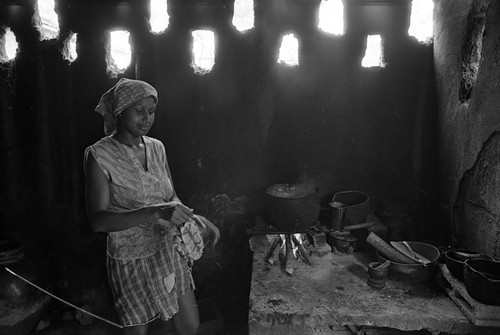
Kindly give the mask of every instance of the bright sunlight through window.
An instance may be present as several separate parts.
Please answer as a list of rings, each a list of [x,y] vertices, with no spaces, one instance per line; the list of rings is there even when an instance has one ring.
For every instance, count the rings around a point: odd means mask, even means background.
[[[363,57],[361,65],[366,68],[371,67],[384,67],[382,56],[382,41],[380,35],[367,35],[367,44],[364,57]]]
[[[131,61],[131,53],[129,41],[129,32],[124,30],[111,31],[111,36],[110,55],[118,71],[124,71],[129,65]]]
[[[197,74],[202,75],[211,71],[215,63],[215,39],[213,31],[207,30],[196,30],[192,32],[193,42],[193,48],[192,52],[193,56],[192,63],[191,65]]]
[[[157,34],[161,33],[166,30],[169,24],[169,17],[167,7],[167,0],[150,0],[150,12],[151,16],[150,19],[151,31]]]
[[[298,41],[294,34],[288,34],[283,37],[280,46],[279,53],[278,62],[290,66],[296,66],[299,64],[298,55]]]
[[[70,38],[66,41],[66,47],[67,51],[65,53],[65,58],[71,62],[75,61],[76,60],[78,56],[76,48],[77,36],[78,35],[73,33]]]
[[[434,4],[433,0],[413,0],[411,5],[411,9],[410,26],[408,30],[408,34],[416,38],[419,42],[423,43],[427,43],[431,42],[433,35],[433,16]]]
[[[57,13],[55,11],[55,4],[54,0],[38,0],[37,5],[38,3],[38,11],[42,22],[41,33],[43,39],[52,39],[56,38],[59,34],[59,26]]]
[[[344,8],[342,0],[322,0],[320,4],[319,11],[319,17],[318,28],[328,33],[338,35],[344,35]]]
[[[5,38],[5,54],[7,57],[6,61],[10,61],[16,57],[18,45],[14,33],[9,29],[11,28],[6,28],[6,32],[4,36]]]
[[[250,29],[254,27],[254,7],[253,0],[235,0],[234,5],[233,24],[239,32],[243,32]]]

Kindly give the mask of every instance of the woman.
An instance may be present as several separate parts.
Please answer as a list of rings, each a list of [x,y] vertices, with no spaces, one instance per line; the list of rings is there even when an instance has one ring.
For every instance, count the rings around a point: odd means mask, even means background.
[[[107,273],[117,312],[125,329],[123,334],[147,334],[148,323],[159,317],[166,320],[171,318],[178,334],[195,334],[199,326],[199,315],[193,290],[194,286],[191,270],[192,261],[199,257],[203,248],[203,242],[196,228],[200,226],[207,234],[212,236],[214,245],[219,237],[219,230],[207,219],[196,214],[179,200],[174,189],[164,147],[159,140],[146,136],[155,119],[155,111],[158,98],[156,90],[146,82],[121,78],[117,84],[102,96],[95,110],[103,116],[106,136],[85,150],[86,198],[88,219],[93,230],[107,233]],[[188,242],[186,237],[193,237]]]

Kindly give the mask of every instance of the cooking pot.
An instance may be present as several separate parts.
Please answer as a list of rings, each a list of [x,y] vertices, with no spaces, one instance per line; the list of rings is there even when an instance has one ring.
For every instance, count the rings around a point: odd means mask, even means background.
[[[485,254],[479,252],[466,249],[451,249],[445,252],[444,252],[443,256],[446,266],[452,275],[462,282],[464,281],[464,271],[465,261],[469,259],[488,259],[492,260],[492,257]]]
[[[310,190],[310,188],[300,184],[276,184],[267,188],[265,193],[264,208],[264,218],[268,224],[270,224],[280,232],[289,233],[297,233],[304,232],[315,223],[318,218],[320,210],[320,200],[318,195]]]
[[[465,261],[464,272],[464,281],[467,292],[471,297],[484,304],[491,305],[500,306],[500,261],[485,259],[468,259]]]
[[[329,205],[331,206],[333,211],[335,212],[336,208],[342,207],[345,211],[345,215],[343,225],[346,226],[358,224],[366,222],[367,217],[370,211],[370,197],[366,194],[360,191],[352,190],[345,191],[341,191],[334,194],[331,201]]]

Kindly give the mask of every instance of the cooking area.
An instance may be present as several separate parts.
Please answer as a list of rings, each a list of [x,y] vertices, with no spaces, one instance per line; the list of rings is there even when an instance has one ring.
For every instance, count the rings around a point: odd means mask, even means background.
[[[500,323],[500,307],[486,297],[478,298],[482,303],[471,297],[475,289],[474,285],[460,283],[448,270],[448,266],[455,270],[445,258],[455,253],[462,256],[462,260],[469,258],[485,261],[492,258],[464,250],[440,250],[427,243],[412,241],[391,241],[387,244],[388,229],[377,216],[370,212],[369,197],[358,191],[343,191],[335,194],[329,203],[330,208],[323,208],[331,215],[326,215],[327,221],[321,221],[319,201],[304,185],[280,184],[268,188],[266,193],[271,196],[265,219],[259,217],[248,231],[250,248],[253,253],[252,276],[250,292],[249,334],[355,334],[373,331],[377,334],[393,334],[406,332],[424,334],[497,334]],[[364,230],[365,238],[363,248],[356,244],[340,244],[334,237],[342,235],[352,241],[357,241],[350,231]],[[487,274],[495,281],[500,273],[498,268],[490,267]],[[491,286],[489,293],[496,295],[498,289]],[[456,271],[464,282],[463,269]]]
[[[392,273],[381,288],[370,284],[370,276],[367,270],[373,259],[373,255],[364,253],[342,254],[334,252],[320,255],[314,250],[311,256],[311,265],[299,263],[295,265],[293,276],[285,276],[280,267],[263,261],[265,254],[269,247],[269,237],[255,235],[250,239],[251,247],[254,253],[251,289],[249,326],[251,334],[351,334],[353,329],[392,329],[386,333],[397,333],[396,330],[426,334],[436,333],[451,334],[497,334],[499,308],[477,302],[467,292],[462,284],[458,283],[443,265],[428,280],[420,281],[414,277],[402,279],[397,273]],[[448,296],[443,289],[450,290]],[[456,287],[452,288],[448,287],[453,283]],[[385,333],[379,330],[380,335]]]
[[[487,0],[0,0],[0,189],[0,335],[96,335],[197,333],[201,335],[327,334],[352,335],[500,335],[500,51],[500,1]]]

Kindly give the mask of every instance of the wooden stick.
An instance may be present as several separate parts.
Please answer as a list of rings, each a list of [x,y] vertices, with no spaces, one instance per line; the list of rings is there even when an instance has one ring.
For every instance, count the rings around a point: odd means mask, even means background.
[[[272,259],[275,250],[281,240],[280,236],[278,235],[276,235],[270,248],[265,258],[265,262],[272,264],[274,264],[274,262]]]
[[[375,233],[371,232],[366,239],[366,242],[373,246],[376,249],[387,258],[392,261],[405,264],[415,264],[416,262],[399,251],[391,246],[378,236]]]
[[[284,236],[286,237],[285,238],[286,253],[285,260],[285,271],[290,275],[294,274],[293,273],[292,254],[293,256],[291,238],[290,233]]]
[[[307,253],[307,252],[300,241],[293,235],[292,234],[292,239],[294,243],[297,247],[301,256],[308,265],[312,265],[312,263]]]

